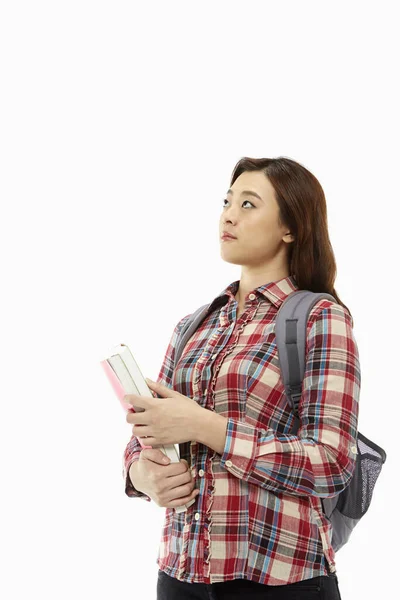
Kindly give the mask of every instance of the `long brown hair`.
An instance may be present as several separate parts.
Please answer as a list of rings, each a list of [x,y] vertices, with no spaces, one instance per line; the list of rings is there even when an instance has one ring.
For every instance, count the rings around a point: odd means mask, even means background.
[[[245,171],[263,171],[275,190],[275,195],[279,208],[279,220],[280,224],[286,225],[294,237],[294,241],[289,245],[288,256],[290,275],[295,279],[299,289],[310,290],[316,292],[326,292],[332,295],[340,305],[348,311],[354,326],[354,321],[351,313],[347,306],[341,301],[334,287],[337,271],[335,256],[329,237],[327,217],[327,209],[325,195],[321,185],[317,179],[309,170],[299,163],[289,158],[280,156],[276,158],[254,158],[242,157],[235,166],[232,173],[231,184]]]

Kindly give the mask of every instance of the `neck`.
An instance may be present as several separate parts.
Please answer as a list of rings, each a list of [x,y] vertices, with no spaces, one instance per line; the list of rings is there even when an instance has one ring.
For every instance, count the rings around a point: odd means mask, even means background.
[[[235,298],[240,306],[245,306],[246,297],[255,289],[270,282],[277,281],[289,276],[290,274],[287,268],[283,268],[263,274],[251,275],[242,274],[237,291],[235,295]]]

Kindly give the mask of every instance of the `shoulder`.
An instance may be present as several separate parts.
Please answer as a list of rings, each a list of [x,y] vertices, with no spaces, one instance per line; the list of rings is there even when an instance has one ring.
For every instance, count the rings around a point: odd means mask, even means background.
[[[353,320],[349,311],[340,304],[326,299],[321,299],[311,309],[307,326],[306,353],[312,356],[311,360],[316,362],[317,368],[326,369],[331,362],[331,369],[338,371],[343,366],[350,373],[359,375],[359,352],[353,329]]]
[[[204,304],[195,310],[181,318],[179,322],[177,323],[176,328],[178,332],[182,330],[188,322],[195,318],[200,314],[198,313],[204,313],[205,310],[207,306],[210,306],[208,304]],[[212,312],[208,311],[208,315],[212,314],[210,313]]]
[[[180,332],[190,319],[192,317],[193,313],[194,312],[191,312],[183,317],[179,320],[175,327],[175,331],[178,333]]]
[[[332,331],[337,332],[353,328],[353,320],[349,311],[339,303],[324,298],[317,301],[312,308],[309,314],[307,327],[309,332],[313,328],[315,329],[323,327],[325,329],[328,327],[327,331],[332,332]]]

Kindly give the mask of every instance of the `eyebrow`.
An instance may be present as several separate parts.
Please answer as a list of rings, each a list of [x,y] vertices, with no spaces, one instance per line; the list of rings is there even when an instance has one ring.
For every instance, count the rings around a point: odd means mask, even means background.
[[[262,201],[264,200],[258,195],[258,194],[251,190],[243,190],[240,195],[250,195],[255,197]],[[225,193],[233,195],[233,192],[231,188]]]

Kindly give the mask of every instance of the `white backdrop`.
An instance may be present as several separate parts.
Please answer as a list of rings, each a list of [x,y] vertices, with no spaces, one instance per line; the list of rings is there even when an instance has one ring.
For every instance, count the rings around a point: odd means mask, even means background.
[[[240,268],[221,260],[218,222],[233,167],[242,156],[261,157],[287,156],[306,165],[320,180],[327,197],[329,228],[338,268],[336,289],[353,314],[362,370],[359,430],[388,451],[369,511],[336,557],[342,599],[384,597],[398,583],[398,506],[392,479],[399,473],[396,457],[398,429],[397,355],[398,215],[399,196],[398,41],[394,2],[272,2],[204,1],[200,3],[103,1],[33,2],[12,1],[0,4],[1,232],[2,279],[1,310],[1,501],[1,596],[10,600],[37,597],[43,600],[131,598],[156,599],[157,552],[165,508],[125,496],[121,459],[132,430],[98,363],[115,343],[128,343],[147,377],[156,379],[175,323],[240,277]]]

